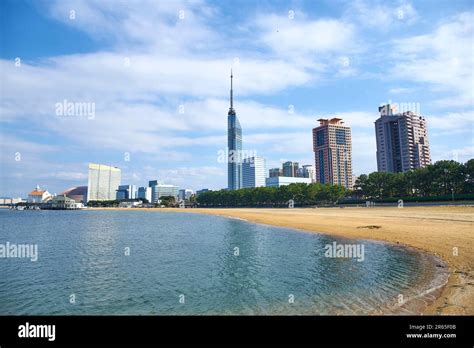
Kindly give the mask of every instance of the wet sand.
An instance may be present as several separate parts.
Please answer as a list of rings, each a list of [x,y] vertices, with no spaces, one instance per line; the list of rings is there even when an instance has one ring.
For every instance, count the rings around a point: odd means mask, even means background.
[[[449,280],[445,286],[418,300],[423,314],[447,314],[474,315],[474,207],[464,206],[437,206],[435,207],[405,207],[400,209],[396,207],[322,208],[266,209],[245,208],[227,209],[172,209],[135,209],[140,210],[155,210],[173,212],[201,213],[239,218],[254,222],[350,238],[376,240],[407,246],[430,253],[444,260],[449,268]]]

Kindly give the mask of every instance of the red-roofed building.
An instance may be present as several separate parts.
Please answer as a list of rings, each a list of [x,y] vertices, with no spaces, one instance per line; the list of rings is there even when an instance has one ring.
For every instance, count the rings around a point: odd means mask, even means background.
[[[52,195],[46,190],[41,190],[39,186],[37,186],[33,191],[28,194],[28,202],[31,203],[43,203],[48,201],[52,199]]]

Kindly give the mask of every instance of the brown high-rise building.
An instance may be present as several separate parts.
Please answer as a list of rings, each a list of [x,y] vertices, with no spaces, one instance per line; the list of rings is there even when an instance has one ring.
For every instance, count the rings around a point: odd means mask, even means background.
[[[375,121],[375,127],[377,147],[377,166],[379,172],[403,172],[427,166],[431,163],[426,121],[424,117],[411,111],[407,111],[402,113],[397,113],[391,105],[389,104],[379,107],[380,118]]]
[[[315,171],[316,181],[322,183],[337,184],[345,187],[351,189],[353,184],[352,181],[352,155],[351,130],[349,126],[346,126],[340,118],[333,118],[331,119],[319,119],[320,126],[313,129],[313,150],[315,154]]]
[[[272,168],[270,169],[269,170],[269,177],[278,177],[283,175],[282,172],[281,168]]]

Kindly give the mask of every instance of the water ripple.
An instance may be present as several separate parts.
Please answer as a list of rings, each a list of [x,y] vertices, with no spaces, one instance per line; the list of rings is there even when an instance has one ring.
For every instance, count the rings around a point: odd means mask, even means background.
[[[21,259],[0,259],[0,314],[58,315],[63,314],[313,314],[364,314],[380,312],[396,302],[399,293],[411,298],[431,286],[436,271],[431,258],[412,250],[376,242],[357,241],[254,224],[239,220],[194,214],[110,211],[35,211],[13,212],[0,210],[2,225],[0,232],[0,243],[38,243],[39,257],[37,262]],[[365,261],[324,257],[324,245],[334,243],[363,243],[365,248]],[[75,303],[69,302],[72,294],[77,298]],[[130,255],[125,255],[124,249],[129,247]]]

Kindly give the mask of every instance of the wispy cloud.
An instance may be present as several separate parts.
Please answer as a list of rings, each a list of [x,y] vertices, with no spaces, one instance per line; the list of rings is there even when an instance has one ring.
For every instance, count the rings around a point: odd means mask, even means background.
[[[353,44],[354,33],[353,24],[334,19],[328,19],[310,20],[305,18],[304,14],[296,12],[295,17],[272,14],[259,15],[256,21],[257,27],[262,31],[261,40],[267,46],[274,51],[286,56],[301,57],[301,54],[316,53],[340,52],[348,49]]]
[[[351,2],[346,12],[346,16],[353,19],[362,27],[367,27],[371,29],[375,29],[385,32],[393,29],[394,26],[407,25],[411,24],[419,18],[416,10],[410,2],[406,1],[396,3],[376,0],[358,0]]]
[[[429,34],[420,35],[394,40],[393,58],[397,61],[391,72],[396,76],[411,80],[428,83],[435,92],[445,92],[449,95],[442,94],[434,101],[437,105],[445,107],[461,106],[472,107],[474,101],[472,92],[474,83],[473,39],[474,35],[473,12],[465,12],[441,23],[439,27]]]

